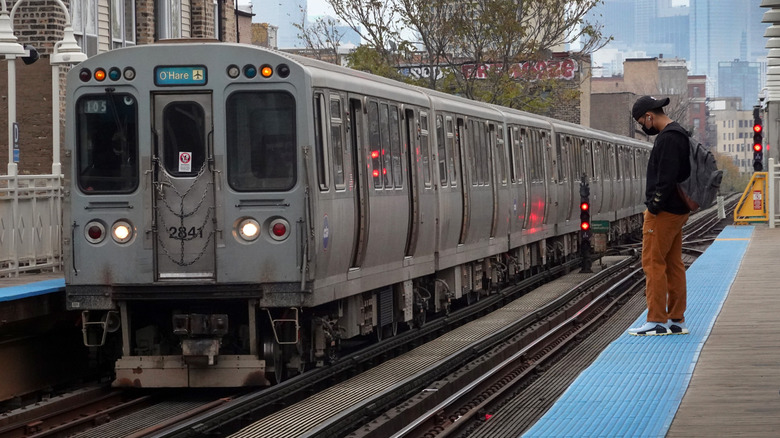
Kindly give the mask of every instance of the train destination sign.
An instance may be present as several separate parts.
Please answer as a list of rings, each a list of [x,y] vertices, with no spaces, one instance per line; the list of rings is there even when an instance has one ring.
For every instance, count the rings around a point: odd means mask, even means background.
[[[205,66],[159,66],[155,68],[155,85],[162,86],[176,86],[199,85],[205,85],[207,82],[207,70]]]

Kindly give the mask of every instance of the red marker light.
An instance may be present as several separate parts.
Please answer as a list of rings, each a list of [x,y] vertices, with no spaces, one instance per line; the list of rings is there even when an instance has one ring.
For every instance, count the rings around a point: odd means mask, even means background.
[[[760,144],[754,144],[753,147],[754,151],[757,152],[761,152],[762,149],[762,145]]]
[[[590,224],[587,222],[582,222],[581,224],[581,228],[583,231],[587,231],[590,227]]]
[[[375,169],[372,173],[374,178],[375,178],[379,177],[379,171]]]
[[[284,224],[280,223],[277,223],[273,225],[272,230],[273,234],[278,237],[282,237],[286,234],[287,230]]]
[[[379,152],[377,151],[372,151],[371,154],[371,158],[373,159],[377,159],[379,156]]]
[[[91,226],[88,230],[88,234],[90,238],[96,240],[101,238],[102,236],[102,231],[100,227],[96,226]]]
[[[589,204],[585,202],[583,202],[580,207],[582,211],[586,211],[589,210]]]
[[[760,133],[762,130],[762,125],[760,124],[755,124],[753,127],[754,132],[756,133]]]

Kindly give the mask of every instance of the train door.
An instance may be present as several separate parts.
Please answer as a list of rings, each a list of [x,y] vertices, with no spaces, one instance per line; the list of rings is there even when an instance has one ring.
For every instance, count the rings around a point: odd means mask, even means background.
[[[357,98],[349,98],[349,112],[350,116],[349,129],[351,144],[352,165],[355,172],[354,181],[349,182],[354,185],[353,189],[355,210],[355,232],[357,237],[353,248],[351,268],[359,268],[365,256],[368,233],[368,220],[367,187],[363,152],[361,148],[365,143],[365,126],[362,101]]]
[[[212,94],[154,94],[153,99],[154,170],[152,184],[147,194],[153,200],[153,225],[152,229],[155,252],[156,279],[160,280],[215,279],[215,244],[217,227],[215,207],[213,156]]]
[[[466,130],[463,118],[457,118],[456,133],[456,137],[457,149],[461,158],[460,179],[459,183],[461,187],[461,191],[463,203],[462,214],[461,231],[458,244],[464,244],[466,240],[470,221],[470,206],[469,185],[467,180],[468,170],[468,164],[470,160],[468,153],[468,147],[464,144],[466,136]]]
[[[415,251],[419,233],[420,217],[420,208],[419,204],[420,194],[420,189],[419,185],[420,179],[420,157],[415,114],[414,109],[405,109],[404,125],[404,141],[408,162],[407,182],[409,189],[408,193],[409,199],[409,207],[410,211],[408,232],[405,249],[405,257],[413,256]]]

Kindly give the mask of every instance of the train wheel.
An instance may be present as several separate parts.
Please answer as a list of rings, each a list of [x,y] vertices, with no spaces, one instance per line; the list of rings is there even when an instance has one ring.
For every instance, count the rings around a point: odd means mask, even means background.
[[[277,343],[273,337],[265,336],[263,342],[263,356],[266,362],[266,378],[275,384],[281,383],[284,379],[285,372],[285,365],[283,359],[283,354],[281,346]]]

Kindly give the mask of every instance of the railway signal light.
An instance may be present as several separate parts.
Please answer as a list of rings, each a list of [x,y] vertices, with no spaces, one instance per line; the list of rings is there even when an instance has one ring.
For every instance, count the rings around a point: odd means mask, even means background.
[[[581,273],[592,273],[590,256],[591,252],[591,230],[590,207],[589,197],[590,193],[589,186],[586,175],[583,173],[580,183],[580,217],[581,221],[580,228],[580,237]]]
[[[753,163],[754,171],[758,172],[763,170],[763,132],[762,121],[759,114],[759,108],[754,106],[753,116],[754,114],[753,133]]]

